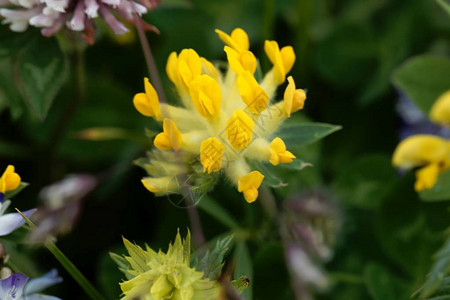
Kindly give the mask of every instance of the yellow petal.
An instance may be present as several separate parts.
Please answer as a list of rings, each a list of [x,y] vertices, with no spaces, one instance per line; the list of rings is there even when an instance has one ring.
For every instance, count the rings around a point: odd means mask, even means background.
[[[224,49],[227,55],[227,59],[230,66],[233,71],[238,75],[245,71],[249,71],[253,75],[256,69],[257,63],[256,58],[251,51],[243,51],[239,53],[231,47],[225,46]]]
[[[288,85],[286,88],[284,95],[284,109],[288,117],[290,117],[291,113],[295,112],[303,108],[304,107],[304,103],[306,99],[306,94],[304,90],[300,89],[296,89],[295,83],[291,75],[288,78]]]
[[[226,127],[226,134],[227,138],[232,146],[237,150],[241,150],[247,147],[250,143],[252,139],[252,134],[254,126],[254,122],[247,114],[240,110],[236,110],[228,121]]]
[[[427,166],[422,168],[417,171],[416,172],[416,176],[415,189],[418,193],[424,189],[428,189],[432,188],[436,184],[439,172],[439,165],[436,163],[432,163]]]
[[[215,30],[219,37],[224,43],[232,48],[238,52],[249,50],[249,41],[248,36],[245,31],[240,28],[237,28],[232,31],[231,36],[222,31],[218,29]]]
[[[281,51],[276,41],[265,41],[265,45],[264,48],[267,55],[271,63],[272,61],[275,80],[277,84],[282,84],[285,80],[286,74],[291,70],[295,61],[295,54],[291,46],[282,47]]]
[[[169,150],[173,149],[177,152],[181,147],[182,139],[182,135],[173,121],[169,119],[164,119],[163,126],[163,132],[159,134],[155,137],[154,144],[158,149],[163,150]]]
[[[222,159],[224,151],[224,147],[220,141],[216,137],[212,137],[203,141],[201,145],[200,153],[200,157],[203,168],[203,172],[212,173],[210,172],[215,172],[220,170],[222,166]]]
[[[159,104],[159,98],[155,90],[146,77],[144,80],[145,89],[145,93],[140,93],[136,94],[133,100],[133,103],[135,107],[142,115],[150,117],[155,117],[159,121],[161,120],[161,116]]]
[[[282,58],[284,69],[284,70],[286,74],[290,72],[295,62],[296,58],[294,50],[292,46],[286,46],[281,49],[281,53],[280,53]]]
[[[245,175],[239,179],[238,184],[238,191],[244,193],[244,196],[247,202],[249,203],[253,202],[257,199],[258,195],[258,189],[262,182],[264,178],[264,176],[258,171],[253,171],[246,175]]]
[[[272,153],[269,161],[274,165],[278,165],[280,163],[288,163],[292,162],[294,158],[296,158],[292,153],[286,150],[286,147],[284,142],[281,138],[277,137],[271,142],[270,146]]]
[[[416,135],[407,138],[398,145],[394,152],[392,161],[393,165],[405,169],[426,165],[432,163],[444,163],[450,159],[450,154],[449,145],[447,141],[439,137],[431,135]]]
[[[166,66],[166,72],[170,80],[176,85],[178,84],[178,77],[177,72],[178,74],[177,67],[177,59],[178,61],[177,53],[175,52],[173,52],[169,55],[168,60]]]
[[[268,96],[264,89],[261,88],[253,76],[250,72],[246,71],[239,75],[237,79],[238,89],[244,102],[248,107],[252,113],[259,114],[267,107],[268,103]]]
[[[15,172],[15,167],[12,165],[8,165],[4,172],[0,178],[0,193],[4,193],[8,191],[12,191],[16,189],[20,185],[21,179],[19,175]]]
[[[206,118],[215,118],[219,115],[220,111],[222,96],[220,86],[216,80],[208,75],[205,74],[197,76],[191,83],[190,88],[190,94],[195,107],[200,114]]]
[[[201,56],[202,69],[202,73],[206,74],[210,76],[215,79],[219,78],[218,77],[218,73],[216,69],[212,63],[206,59],[202,57]]]
[[[430,119],[434,122],[441,125],[448,126],[450,125],[450,90],[448,91],[447,91],[439,97],[433,105],[430,112]]]

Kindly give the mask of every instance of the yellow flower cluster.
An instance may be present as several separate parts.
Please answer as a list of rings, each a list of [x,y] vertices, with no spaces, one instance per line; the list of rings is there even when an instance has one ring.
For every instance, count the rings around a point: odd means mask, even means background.
[[[219,37],[225,44],[224,50],[228,61],[228,70],[223,74],[210,62],[196,53],[193,49],[184,49],[179,54],[172,52],[167,61],[166,71],[169,78],[175,86],[184,107],[178,107],[161,103],[155,90],[148,79],[144,79],[145,93],[138,93],[133,100],[135,107],[141,114],[163,122],[163,132],[157,135],[153,142],[156,148],[163,151],[173,150],[179,153],[188,153],[198,156],[205,172],[209,174],[223,170],[250,204],[258,198],[258,189],[265,177],[258,171],[251,170],[246,159],[270,162],[274,165],[292,162],[295,157],[292,153],[286,150],[286,145],[279,136],[269,140],[286,118],[290,117],[292,113],[302,109],[307,96],[304,90],[296,88],[293,78],[289,77],[283,100],[271,105],[270,100],[274,98],[277,87],[285,82],[287,75],[293,66],[295,59],[294,49],[290,46],[280,48],[276,41],[266,41],[264,49],[273,67],[259,83],[254,76],[258,62],[251,50],[248,37],[244,30],[236,27],[230,35],[220,30],[215,30]],[[173,179],[176,174],[166,172],[160,176],[154,175],[143,179],[144,186],[153,193],[162,193],[175,192],[178,188]]]
[[[437,183],[438,174],[450,169],[450,143],[444,139],[433,135],[414,135],[402,141],[397,147],[393,155],[393,165],[404,169],[410,169],[416,167],[420,167],[416,172],[416,177],[415,190],[419,191],[432,188]]]
[[[212,300],[217,299],[220,291],[219,284],[215,281],[203,278],[203,273],[196,270],[190,267],[190,233],[183,241],[178,232],[174,244],[170,244],[167,253],[161,251],[157,252],[146,246],[145,250],[138,246],[124,239],[124,243],[129,253],[125,258],[129,265],[127,272],[129,280],[122,282],[120,286],[123,293],[123,300],[141,299],[146,300]]]

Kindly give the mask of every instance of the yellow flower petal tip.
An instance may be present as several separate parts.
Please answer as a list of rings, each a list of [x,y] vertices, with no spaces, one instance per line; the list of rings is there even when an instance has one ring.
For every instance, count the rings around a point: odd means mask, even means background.
[[[258,197],[258,189],[263,181],[264,177],[259,171],[253,171],[246,175],[245,175],[238,180],[238,191],[244,194],[244,197],[247,202],[250,203],[254,202]]]
[[[296,157],[290,152],[286,150],[286,148],[285,144],[281,138],[277,137],[275,138],[274,138],[270,145],[271,152],[271,156],[269,161],[274,165],[278,165],[280,163],[291,163]]]
[[[196,51],[192,49],[183,49],[178,56],[174,51],[169,56],[166,67],[166,71],[169,78],[177,87],[180,87],[187,91],[188,91],[191,81],[196,77],[202,73],[202,61]]]
[[[252,134],[254,126],[253,120],[244,112],[240,110],[236,110],[228,121],[226,125],[226,135],[228,140],[235,150],[242,150],[246,148],[250,143],[252,139]]]
[[[137,110],[143,115],[149,117],[155,117],[159,121],[161,120],[161,116],[159,104],[159,98],[154,88],[149,81],[148,78],[144,78],[145,93],[140,93],[136,94],[133,100],[134,105]]]
[[[436,136],[430,135],[417,135],[406,138],[398,145],[394,152],[392,161],[393,165],[404,169],[408,169],[433,163],[441,163],[450,159],[449,146],[446,140]]]
[[[415,185],[414,187],[417,192],[419,192],[425,189],[429,189],[434,187],[437,181],[440,169],[438,164],[436,162],[422,168],[417,171],[416,172],[416,180]]]
[[[199,75],[191,82],[190,87],[190,94],[193,102],[198,112],[203,116],[208,119],[215,118],[219,115],[220,111],[222,94],[218,83],[215,79],[208,75],[204,74],[203,75]]]
[[[208,173],[215,172],[220,170],[222,166],[222,159],[224,151],[224,146],[216,137],[211,137],[202,142],[200,152],[200,159],[203,167],[203,171]]]
[[[230,68],[238,75],[245,71],[249,71],[252,75],[256,72],[257,62],[255,55],[250,51],[246,51],[238,52],[229,46],[225,46],[224,49],[227,55],[227,59],[229,63]]]
[[[182,141],[182,135],[173,121],[169,119],[164,119],[163,124],[163,132],[158,134],[155,138],[154,143],[155,147],[161,150],[169,150],[173,149],[176,151],[180,150]]]
[[[215,30],[219,37],[224,43],[238,52],[246,51],[249,50],[249,39],[247,34],[244,30],[240,28],[236,28],[231,32],[231,36],[222,31],[218,29]]]
[[[242,99],[252,113],[259,115],[263,110],[265,110],[269,102],[268,96],[264,89],[261,88],[256,80],[250,72],[245,71],[238,76],[237,81],[238,88],[241,95]]]
[[[8,165],[6,169],[0,178],[0,193],[4,193],[10,191],[12,191],[18,188],[20,184],[21,180],[20,176],[15,172],[15,167],[12,165]]]
[[[293,113],[299,110],[303,109],[305,101],[306,101],[306,92],[302,89],[296,89],[296,86],[294,80],[291,75],[288,78],[288,85],[286,88],[284,95],[284,110],[288,117]]]
[[[294,51],[292,46],[285,46],[280,50],[277,41],[265,41],[264,49],[269,59],[272,63],[274,67],[273,68],[274,73],[275,77],[275,81],[279,84],[283,83],[285,81],[286,75],[292,68],[296,59]]]
[[[430,111],[430,119],[435,123],[445,126],[450,126],[450,89],[443,94],[439,97],[433,105]]]

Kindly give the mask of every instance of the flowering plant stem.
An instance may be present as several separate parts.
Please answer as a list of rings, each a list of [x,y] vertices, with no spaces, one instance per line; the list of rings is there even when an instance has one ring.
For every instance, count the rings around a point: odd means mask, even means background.
[[[61,264],[72,277],[82,288],[89,296],[92,300],[103,300],[105,299],[79,270],[64,254],[55,244],[50,236],[44,244],[45,246]],[[35,224],[20,211],[16,207],[16,210],[24,219],[29,226],[33,230],[37,228]]]

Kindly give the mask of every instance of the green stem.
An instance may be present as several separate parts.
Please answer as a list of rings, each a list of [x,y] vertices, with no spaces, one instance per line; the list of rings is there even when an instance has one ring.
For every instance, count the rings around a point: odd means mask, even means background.
[[[61,264],[65,269],[72,277],[82,288],[89,296],[92,300],[103,300],[105,299],[77,268],[63,253],[50,238],[44,243],[46,247]],[[31,228],[33,230],[37,228],[36,225],[16,208],[16,211],[23,217],[26,222]]]

